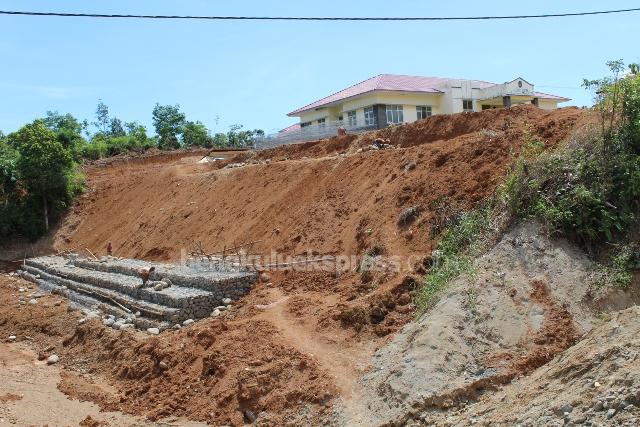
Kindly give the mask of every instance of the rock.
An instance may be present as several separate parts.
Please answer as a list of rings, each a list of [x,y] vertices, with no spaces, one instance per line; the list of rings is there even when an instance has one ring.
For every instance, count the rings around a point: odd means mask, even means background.
[[[103,320],[103,324],[108,327],[111,327],[115,322],[115,320],[111,318],[108,318]]]
[[[158,366],[159,366],[160,369],[164,370],[168,369],[168,364],[164,361],[160,361]]]
[[[404,166],[404,170],[406,171],[410,171],[416,168],[416,163],[414,162],[409,162]]]
[[[607,419],[610,419],[616,414],[616,410],[612,408],[608,410],[606,416]]]
[[[136,318],[137,317],[141,316],[141,312],[140,311],[136,311],[135,314]]]
[[[249,423],[251,423],[255,422],[257,418],[254,412],[250,410],[246,409],[248,410],[244,410],[244,416]]]
[[[173,286],[173,284],[169,278],[163,278],[162,277],[161,282],[163,282],[170,287],[171,286]]]
[[[81,325],[85,323],[86,323],[87,319],[88,318],[85,318],[78,320],[78,324]]]
[[[28,303],[31,305],[36,305],[37,303],[37,299],[31,298],[33,299],[30,299]]]
[[[594,404],[593,409],[594,411],[598,411],[598,412],[603,410],[604,408],[603,403],[602,401],[598,401]]]
[[[134,327],[134,325],[130,323],[125,323],[127,324],[121,324],[119,328],[119,330],[133,329]]]
[[[185,320],[182,324],[183,326],[187,326],[193,324],[195,321],[192,319],[189,319]]]
[[[8,337],[8,341],[11,342],[15,342],[17,339],[18,338],[14,335],[12,335]]]
[[[262,273],[260,276],[260,280],[265,283],[270,281],[271,280],[271,276],[270,275],[266,273]]]
[[[153,327],[147,329],[147,332],[152,335],[158,335],[160,332],[161,331],[157,328]]]
[[[221,313],[222,312],[218,309],[214,309],[212,313],[211,312],[211,317],[218,317]]]
[[[232,299],[227,297],[222,300],[222,303],[225,305],[230,305],[233,301]]]
[[[51,354],[47,359],[47,364],[50,365],[58,363],[60,359],[58,355],[55,354]]]
[[[19,287],[18,292],[25,292],[25,289],[24,288],[20,288]]]
[[[61,301],[57,301],[54,303],[54,307],[55,305],[56,307],[61,305],[62,303]]]
[[[116,330],[120,330],[124,323],[119,321],[115,321],[111,326],[112,328]]]
[[[223,311],[227,310],[228,308],[229,307],[222,305],[224,306],[217,306],[216,309],[222,312]]]
[[[558,408],[558,410],[557,412],[559,416],[563,416],[566,414],[570,414],[573,410],[574,409],[572,405],[567,403]]]

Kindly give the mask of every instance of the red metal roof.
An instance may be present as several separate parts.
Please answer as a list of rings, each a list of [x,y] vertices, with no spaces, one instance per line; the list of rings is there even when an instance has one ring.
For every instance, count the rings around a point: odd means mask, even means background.
[[[442,89],[446,82],[453,80],[465,80],[459,79],[433,77],[381,74],[356,84],[326,97],[304,106],[289,113],[290,116],[316,108],[321,107],[359,95],[370,92],[377,91],[395,91],[412,92],[435,93],[442,93]],[[470,80],[473,87],[481,89],[496,85],[493,83],[476,80]],[[559,99],[568,100],[568,98],[537,92],[536,96],[547,99]]]

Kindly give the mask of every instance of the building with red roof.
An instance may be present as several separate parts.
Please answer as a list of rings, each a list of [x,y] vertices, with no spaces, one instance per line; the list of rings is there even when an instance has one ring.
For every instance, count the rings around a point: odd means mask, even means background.
[[[560,103],[570,100],[564,97],[535,91],[534,85],[519,77],[509,82],[498,84],[478,80],[382,74],[349,87],[290,112],[287,116],[299,118],[298,126],[303,129],[309,126],[325,126],[329,123],[339,123],[347,129],[368,128],[381,128],[391,124],[409,123],[436,114],[446,114],[481,111],[486,109],[508,107],[519,104],[532,104],[544,109],[556,109]]]

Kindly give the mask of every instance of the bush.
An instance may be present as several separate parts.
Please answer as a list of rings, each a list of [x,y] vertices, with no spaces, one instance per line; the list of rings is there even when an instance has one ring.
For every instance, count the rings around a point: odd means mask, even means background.
[[[573,239],[595,256],[612,244],[622,248],[611,253],[605,270],[612,283],[625,289],[631,281],[631,269],[640,267],[640,256],[637,243],[631,241],[631,231],[637,227],[640,210],[640,75],[632,74],[620,79],[616,78],[593,81],[588,84],[595,87],[597,96],[595,109],[600,112],[600,125],[573,137],[558,149],[545,151],[544,142],[524,132],[521,152],[512,169],[494,195],[484,205],[453,219],[438,243],[437,258],[417,297],[418,312],[423,312],[431,306],[439,293],[454,278],[461,274],[472,271],[471,259],[486,250],[506,226],[513,221],[535,218],[545,224],[551,232]],[[611,70],[619,70],[620,62],[613,61]]]

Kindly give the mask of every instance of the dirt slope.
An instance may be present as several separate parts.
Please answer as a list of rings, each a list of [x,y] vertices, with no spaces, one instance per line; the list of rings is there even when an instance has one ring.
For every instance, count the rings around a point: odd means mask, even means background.
[[[89,250],[101,255],[108,240],[113,242],[115,255],[174,261],[196,241],[210,251],[248,241],[261,240],[251,250],[256,253],[356,255],[355,268],[364,253],[379,253],[399,259],[401,272],[376,272],[367,280],[357,272],[272,271],[226,315],[154,337],[131,331],[113,331],[94,321],[79,325],[80,313],[68,311],[51,296],[39,299],[37,305],[26,304],[18,288],[27,285],[16,278],[0,278],[0,334],[17,336],[45,354],[56,351],[69,375],[63,376],[59,388],[74,397],[96,402],[105,409],[145,415],[155,420],[171,414],[219,425],[243,425],[249,410],[264,425],[314,425],[321,419],[339,425],[368,418],[367,392],[377,391],[376,378],[364,383],[358,381],[368,367],[372,354],[413,318],[412,290],[416,263],[433,249],[433,203],[444,198],[455,209],[467,209],[493,191],[517,154],[525,131],[552,146],[568,136],[586,118],[583,111],[571,108],[547,112],[529,106],[452,116],[441,116],[364,135],[344,137],[252,153],[229,154],[223,163],[197,163],[201,155],[179,155],[88,166],[88,189],[53,237],[57,249]],[[554,320],[567,328],[555,351],[569,345],[591,322],[557,301],[555,285],[534,287],[528,278],[517,284],[519,298],[529,298],[505,326],[513,326],[512,334],[497,340],[489,331],[482,331],[493,344],[481,348],[494,356],[495,368],[503,368],[522,355],[536,354],[535,335],[527,336],[527,322]],[[400,148],[381,151],[366,151],[375,136],[387,137]],[[415,205],[422,209],[415,221],[398,225],[400,214]],[[112,391],[96,393],[94,378],[101,378],[114,387]],[[526,304],[543,306],[543,315],[529,315]],[[463,309],[455,319],[465,324],[469,313]],[[456,307],[463,303],[460,293],[449,300]],[[225,165],[242,162],[246,165],[227,169]],[[382,404],[376,401],[371,408],[384,411]],[[393,413],[402,418],[407,412],[402,409]],[[400,376],[393,388],[408,377]]]
[[[239,168],[221,169],[215,163],[197,164],[198,156],[144,164],[115,164],[110,167],[93,167],[88,170],[88,190],[70,214],[56,236],[57,249],[86,248],[101,254],[107,242],[112,241],[116,254],[120,256],[178,260],[182,249],[190,249],[192,241],[199,241],[210,250],[233,246],[234,242],[263,240],[252,249],[267,255],[272,249],[285,254],[299,254],[307,250],[323,254],[362,254],[364,246],[383,245],[390,254],[401,256],[429,252],[432,240],[430,233],[431,203],[445,196],[460,209],[467,208],[490,193],[508,168],[526,130],[552,144],[567,136],[583,114],[581,110],[570,108],[547,112],[531,107],[450,116],[436,116],[420,122],[365,135],[278,148],[253,154],[244,153],[235,157],[253,162]],[[377,135],[388,137],[403,149],[357,152]],[[414,224],[402,228],[397,224],[400,213],[410,206],[422,206],[423,214]]]

